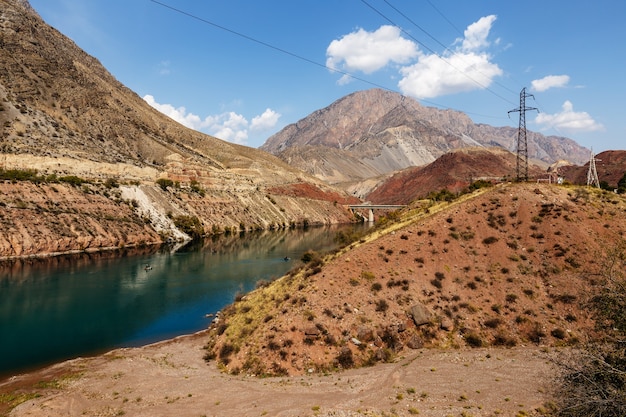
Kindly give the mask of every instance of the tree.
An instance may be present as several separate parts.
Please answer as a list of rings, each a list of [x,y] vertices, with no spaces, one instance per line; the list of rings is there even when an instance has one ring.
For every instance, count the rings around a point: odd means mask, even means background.
[[[578,353],[556,359],[561,371],[557,381],[555,396],[557,403],[557,415],[565,417],[590,416],[616,417],[626,415],[626,277],[624,272],[626,268],[626,241],[622,240],[614,249],[608,250],[602,270],[602,287],[590,300],[590,306],[595,311],[597,328],[601,337],[589,344]]]

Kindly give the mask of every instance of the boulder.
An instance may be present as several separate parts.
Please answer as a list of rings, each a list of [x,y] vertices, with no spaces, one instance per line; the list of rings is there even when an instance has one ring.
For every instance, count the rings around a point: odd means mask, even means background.
[[[428,309],[427,307],[422,304],[415,304],[410,309],[410,314],[416,326],[421,326],[429,323],[432,317],[432,313]]]

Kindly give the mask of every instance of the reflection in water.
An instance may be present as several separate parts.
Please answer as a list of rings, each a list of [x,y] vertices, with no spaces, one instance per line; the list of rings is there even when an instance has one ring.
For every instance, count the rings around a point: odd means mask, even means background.
[[[243,237],[227,236],[196,242],[176,251],[163,247],[58,257],[48,259],[7,261],[0,265],[0,375],[80,355],[91,354],[116,347],[140,345],[204,329],[210,322],[207,313],[215,313],[233,300],[237,292],[251,290],[259,280],[267,280],[281,276],[296,264],[304,252],[310,249],[323,252],[334,248],[335,228],[310,228],[306,230],[287,230],[270,232],[248,233]]]

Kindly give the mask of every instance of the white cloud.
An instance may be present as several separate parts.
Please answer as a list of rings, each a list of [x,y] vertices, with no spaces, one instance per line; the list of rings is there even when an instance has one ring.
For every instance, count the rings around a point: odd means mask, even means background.
[[[145,95],[143,98],[147,103],[157,110],[174,120],[190,128],[198,130],[201,126],[202,122],[199,116],[192,113],[187,113],[186,108],[181,106],[177,108],[169,104],[161,104],[156,102],[155,98],[151,95]]]
[[[400,29],[393,26],[385,25],[373,32],[368,32],[363,29],[359,29],[355,32],[345,35],[340,39],[332,41],[327,49],[327,68],[349,71],[360,71],[366,74],[372,73],[384,67],[392,62],[403,64],[407,63],[417,56],[418,49],[415,43],[400,36]]]
[[[428,54],[419,50],[416,43],[401,36],[401,29],[386,25],[373,32],[360,29],[331,42],[327,49],[327,67],[347,72],[360,71],[366,74],[370,74],[394,63],[400,66],[398,70],[402,78],[397,84],[403,94],[418,98],[429,98],[490,87],[495,77],[500,76],[503,72],[486,51],[491,44],[488,38],[492,27],[497,18],[494,14],[482,18],[468,26],[464,33],[464,37],[455,41],[456,47],[440,56],[435,53]],[[344,84],[350,81],[350,76],[344,74],[337,83]],[[497,38],[496,43],[501,43]]]
[[[278,113],[268,108],[260,115],[253,118],[250,125],[250,129],[253,131],[267,131],[275,127],[281,115]]]
[[[604,130],[604,126],[596,121],[586,112],[574,112],[573,105],[570,101],[565,101],[562,106],[562,111],[554,114],[539,113],[535,119],[536,123],[543,126],[543,129],[555,128],[559,130],[565,131],[570,133],[575,132],[587,132]]]
[[[470,91],[489,86],[494,78],[502,74],[502,70],[495,64],[490,62],[488,54],[464,53],[459,52],[443,58],[433,54],[421,57],[417,63],[411,66],[402,68],[400,72],[403,78],[399,81],[398,85],[403,94],[419,98],[431,98],[449,94]]]
[[[538,92],[542,92],[547,90],[551,88],[559,88],[567,86],[571,78],[567,75],[549,75],[543,78],[531,81],[531,89]]]
[[[490,46],[488,36],[492,26],[496,19],[496,15],[489,15],[468,26],[464,33],[464,39],[458,39],[455,43],[460,45],[454,50],[448,50],[442,57],[435,54],[421,55],[417,63],[400,69],[400,73],[403,77],[397,85],[404,94],[418,98],[431,98],[489,87],[495,77],[500,76],[503,72],[498,65],[492,62],[492,58],[484,49]]]
[[[146,95],[142,98],[151,106],[162,113],[185,126],[211,135],[223,140],[244,145],[247,144],[249,130],[257,132],[266,131],[272,129],[278,122],[280,114],[268,108],[262,115],[255,116],[250,123],[243,115],[231,111],[222,113],[217,115],[209,115],[203,119],[199,116],[192,113],[188,113],[185,107],[175,107],[170,104],[159,104],[152,95]]]
[[[496,19],[496,15],[491,15],[480,18],[477,22],[470,24],[464,32],[464,39],[456,41],[462,41],[462,47],[463,51],[476,51],[481,50],[489,46],[489,43],[487,39],[492,26]],[[497,40],[498,44],[501,41]]]

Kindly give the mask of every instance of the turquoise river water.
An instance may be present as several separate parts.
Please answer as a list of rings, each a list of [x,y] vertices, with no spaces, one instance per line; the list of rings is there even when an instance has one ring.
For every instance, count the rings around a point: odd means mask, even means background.
[[[117,347],[138,346],[201,330],[209,325],[213,314],[232,302],[237,293],[252,290],[258,281],[279,277],[298,264],[306,250],[327,251],[336,247],[334,240],[338,228],[325,228],[248,233],[242,236],[225,236],[191,244],[177,250],[170,248],[149,248],[38,259],[7,261],[0,265],[0,378],[73,357],[97,354]]]

